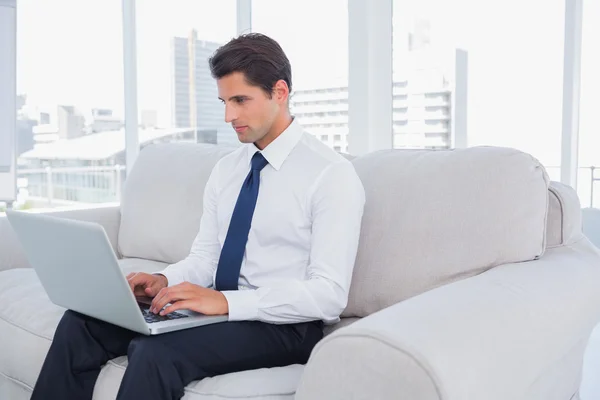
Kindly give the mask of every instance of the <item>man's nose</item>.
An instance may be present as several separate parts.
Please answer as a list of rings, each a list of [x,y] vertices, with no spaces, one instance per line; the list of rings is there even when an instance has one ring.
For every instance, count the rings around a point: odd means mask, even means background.
[[[225,121],[226,123],[230,123],[236,119],[237,119],[237,114],[235,108],[229,105],[226,105],[225,108]]]

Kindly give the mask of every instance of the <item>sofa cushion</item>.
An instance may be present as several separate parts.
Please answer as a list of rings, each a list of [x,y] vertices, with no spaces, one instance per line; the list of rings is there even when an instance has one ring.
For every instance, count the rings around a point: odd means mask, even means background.
[[[28,268],[0,271],[0,303],[4,306],[0,307],[0,376],[4,375],[30,388],[34,385],[58,323],[65,309],[51,303],[36,275],[34,269]]]
[[[240,372],[223,375],[192,382],[186,388],[183,400],[212,400],[241,399],[292,400],[305,366],[298,364],[285,367],[266,368]],[[120,357],[111,361],[103,368],[94,391],[93,400],[106,400],[116,398],[119,386],[127,366],[127,357]]]
[[[168,265],[166,263],[148,260],[136,258],[126,258],[119,260],[119,264],[123,271],[125,275],[126,275],[132,272],[140,272],[153,273],[161,271]]]
[[[121,224],[119,234],[119,251],[125,257],[130,257],[161,261],[170,264],[181,260],[188,255],[193,241],[198,232],[202,212],[204,188],[213,167],[219,159],[233,150],[233,148],[204,144],[182,143],[148,145],[143,149],[126,181],[121,204]]]
[[[4,304],[0,309],[0,373],[16,380],[30,387],[34,385],[58,323],[64,312],[64,308],[57,306],[50,301],[33,268],[23,268],[0,272],[0,304]],[[137,259],[119,260],[125,274],[135,271],[155,272],[164,268],[167,264]]]
[[[0,273],[0,322],[0,380],[5,380],[4,385],[0,383],[0,399],[7,393],[12,393],[16,390],[29,391],[33,388],[58,324],[64,312],[64,308],[54,305],[49,299],[32,268],[6,270]],[[225,375],[191,383],[187,388],[184,399],[191,400],[246,399],[291,400],[303,369],[299,364],[288,367],[248,371]],[[121,357],[110,362],[104,366],[95,389],[94,400],[115,399],[126,363],[126,357]],[[164,268],[167,264],[140,259],[120,259],[120,264],[126,274],[134,271],[155,272]]]
[[[439,286],[474,275],[501,264],[535,259],[544,253],[549,180],[545,170],[540,163],[528,154],[513,149],[486,147],[441,151],[390,150],[377,152],[355,159],[353,163],[365,187],[366,201],[360,240],[348,305],[342,316],[363,317],[398,302]]]

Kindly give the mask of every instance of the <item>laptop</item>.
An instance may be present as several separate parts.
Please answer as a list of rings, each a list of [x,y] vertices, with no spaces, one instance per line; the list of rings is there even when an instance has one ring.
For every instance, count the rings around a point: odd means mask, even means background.
[[[80,221],[26,212],[8,211],[6,214],[23,248],[30,263],[35,270],[50,299],[54,304],[109,323],[146,335],[153,335],[210,324],[228,321],[228,315],[209,316],[187,310],[180,310],[164,316],[149,312],[149,299],[138,298],[133,294],[106,234],[102,226],[96,223]]]

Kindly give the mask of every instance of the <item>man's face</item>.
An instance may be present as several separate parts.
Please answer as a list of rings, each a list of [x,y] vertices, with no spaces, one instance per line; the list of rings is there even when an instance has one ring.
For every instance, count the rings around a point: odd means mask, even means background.
[[[219,99],[225,104],[225,121],[231,124],[238,136],[241,143],[253,143],[260,142],[269,132],[280,110],[280,106],[274,97],[270,98],[261,88],[248,84],[245,79],[244,74],[240,72],[235,72],[217,80]]]

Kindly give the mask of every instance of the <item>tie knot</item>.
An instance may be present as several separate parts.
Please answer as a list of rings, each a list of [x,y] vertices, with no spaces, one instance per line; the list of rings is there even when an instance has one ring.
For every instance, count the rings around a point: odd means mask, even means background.
[[[268,163],[268,162],[260,152],[256,152],[253,156],[251,162],[251,166],[252,170],[256,170],[261,171]]]

